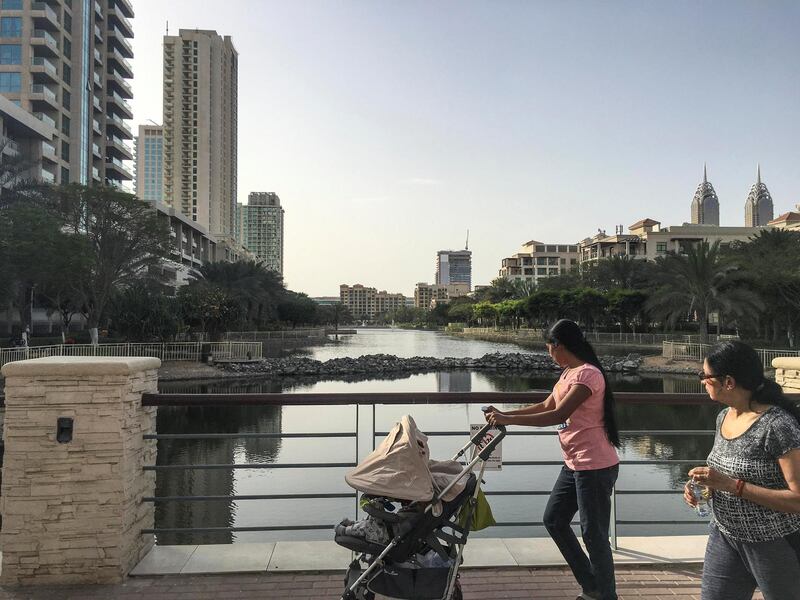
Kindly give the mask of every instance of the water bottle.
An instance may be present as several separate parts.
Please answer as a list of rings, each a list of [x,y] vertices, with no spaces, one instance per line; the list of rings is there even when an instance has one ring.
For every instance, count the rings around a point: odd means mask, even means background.
[[[696,501],[695,511],[699,517],[707,517],[710,513],[710,507],[708,501],[710,494],[710,490],[706,487],[692,481],[691,485],[692,493]]]

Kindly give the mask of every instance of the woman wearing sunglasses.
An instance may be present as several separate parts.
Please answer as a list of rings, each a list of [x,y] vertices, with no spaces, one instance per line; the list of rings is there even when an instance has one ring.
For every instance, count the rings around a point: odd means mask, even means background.
[[[608,536],[611,510],[611,493],[618,475],[619,461],[616,449],[620,445],[614,410],[614,399],[604,371],[593,348],[586,340],[578,325],[572,321],[560,320],[550,330],[546,339],[549,354],[563,371],[550,396],[543,402],[520,409],[502,412],[491,406],[486,413],[487,421],[494,424],[533,426],[557,426],[565,464],[560,473],[552,491],[543,517],[544,524],[583,589],[580,599],[617,600],[613,559]],[[570,524],[576,513],[580,514],[581,534],[589,555],[582,549]]]
[[[684,490],[684,499],[691,507],[697,504],[691,489],[692,481],[711,489],[713,514],[704,562],[702,585],[702,600],[750,600],[757,586],[767,600],[800,600],[800,409],[785,396],[778,384],[765,378],[761,361],[755,350],[740,341],[728,341],[716,345],[705,360],[700,376],[711,399],[727,406],[718,416],[714,444],[706,465],[689,470],[691,478]]]

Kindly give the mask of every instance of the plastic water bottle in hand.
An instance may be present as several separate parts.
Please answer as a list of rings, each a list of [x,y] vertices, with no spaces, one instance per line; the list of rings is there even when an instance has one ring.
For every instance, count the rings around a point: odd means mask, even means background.
[[[709,516],[710,512],[709,500],[710,496],[710,490],[706,487],[692,481],[691,484],[692,493],[696,501],[695,511],[699,517],[705,517]]]

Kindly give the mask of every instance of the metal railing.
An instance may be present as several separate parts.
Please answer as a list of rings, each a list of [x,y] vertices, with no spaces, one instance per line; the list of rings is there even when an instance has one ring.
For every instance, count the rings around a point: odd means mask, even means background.
[[[585,336],[588,341],[595,343],[641,345],[648,345],[657,346],[666,341],[693,343],[699,342],[703,339],[714,342],[726,339],[738,339],[737,336],[723,335],[710,335],[705,337],[694,334],[627,333],[604,332],[585,332]],[[514,328],[465,327],[462,332],[469,334],[491,335],[495,334],[508,334],[521,339],[527,339],[543,341],[547,330],[532,328]]]
[[[258,342],[244,342],[224,341],[222,342],[179,342],[157,343],[115,343],[94,345],[90,344],[67,344],[0,349],[0,366],[9,362],[53,356],[134,357],[154,357],[166,361],[198,361],[206,354],[210,354],[214,360],[246,360],[262,358],[262,344]]]
[[[707,355],[714,344],[670,342],[666,341],[662,343],[662,356],[666,358],[681,360],[689,360],[702,361]],[[764,368],[770,368],[772,364],[773,359],[781,357],[800,357],[800,351],[795,350],[775,349],[755,349],[761,359]]]
[[[211,464],[165,464],[145,465],[144,470],[158,473],[193,470],[351,468],[359,462],[360,412],[364,407],[371,410],[371,426],[366,433],[374,450],[377,439],[388,434],[376,428],[376,405],[481,404],[526,404],[545,400],[550,392],[509,392],[369,393],[331,394],[327,393],[271,394],[143,394],[142,406],[225,407],[252,406],[354,406],[354,430],[319,433],[250,432],[246,433],[196,433],[145,434],[143,439],[190,441],[233,439],[342,438],[355,440],[355,451],[352,461],[336,462],[288,463],[274,462]],[[151,503],[256,501],[342,498],[354,499],[356,519],[359,511],[356,492],[332,493],[285,493],[282,489],[270,494],[178,495],[145,497],[143,501]],[[141,530],[142,534],[172,534],[312,530],[332,529],[331,523],[308,523],[297,525],[268,524],[254,526],[202,527],[156,527]],[[616,547],[618,525],[677,525],[698,524],[697,518],[677,520],[660,519],[628,520],[619,518],[616,502],[617,496],[650,494],[657,495],[670,494],[680,496],[683,489],[615,489],[613,493],[611,533],[612,543]],[[616,393],[617,402],[639,404],[708,404],[712,401],[704,394]],[[651,459],[621,460],[620,465],[696,465],[705,463],[705,456],[688,459]],[[671,435],[714,435],[714,430],[629,430],[620,432],[621,436]],[[544,496],[550,494],[550,489],[519,489],[498,491],[486,490],[486,496]],[[542,460],[504,461],[503,466],[560,466],[564,461]],[[555,435],[556,431],[531,429],[527,431],[510,431],[508,436],[528,436]],[[470,436],[467,431],[425,431],[428,436]],[[541,521],[497,522],[506,527],[543,526]],[[793,399],[800,401],[800,394]]]

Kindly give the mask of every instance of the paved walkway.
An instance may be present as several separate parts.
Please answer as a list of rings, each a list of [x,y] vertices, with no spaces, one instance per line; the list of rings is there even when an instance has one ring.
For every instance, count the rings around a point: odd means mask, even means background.
[[[342,574],[318,573],[267,573],[235,575],[182,575],[130,578],[123,584],[112,586],[78,587],[63,586],[37,589],[0,588],[0,600],[143,600],[259,600],[272,599],[337,600],[341,595],[343,588]],[[460,572],[465,600],[485,600],[520,598],[562,600],[574,600],[580,591],[567,568],[519,568],[465,569]],[[617,570],[617,583],[620,600],[642,599],[655,600],[700,600],[700,565],[668,567],[631,567]],[[754,599],[764,600],[759,593]]]

